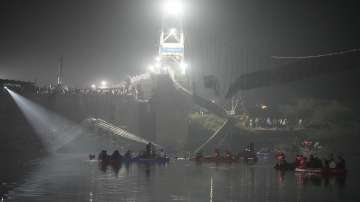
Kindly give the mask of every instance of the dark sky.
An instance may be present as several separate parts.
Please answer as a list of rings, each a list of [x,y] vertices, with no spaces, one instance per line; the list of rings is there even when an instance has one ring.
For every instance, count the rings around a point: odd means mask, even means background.
[[[64,55],[64,81],[71,86],[83,87],[103,79],[115,82],[122,80],[126,75],[132,75],[143,72],[157,53],[161,19],[161,0],[12,0],[0,0],[0,77],[24,80],[36,80],[43,84],[56,81],[57,57]],[[350,1],[305,1],[207,0],[185,0],[185,14],[184,18],[186,39],[186,56],[197,79],[207,74],[218,74],[221,80],[232,81],[238,74],[271,67],[270,55],[311,55],[352,48],[360,48],[360,23],[359,6]]]

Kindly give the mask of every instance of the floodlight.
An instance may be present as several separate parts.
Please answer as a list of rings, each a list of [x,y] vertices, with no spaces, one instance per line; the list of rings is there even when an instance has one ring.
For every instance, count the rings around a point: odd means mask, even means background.
[[[108,85],[107,84],[107,81],[101,81],[101,85],[104,86]]]
[[[96,85],[94,84],[92,84],[91,87],[92,89],[96,89]]]
[[[183,11],[183,5],[181,1],[179,0],[167,0],[164,5],[163,8],[165,14],[172,16],[178,16],[182,15]]]
[[[175,34],[176,32],[176,28],[171,28],[170,30],[170,34]]]
[[[158,55],[156,58],[155,56],[155,61],[158,62],[162,61],[161,60],[161,59]]]

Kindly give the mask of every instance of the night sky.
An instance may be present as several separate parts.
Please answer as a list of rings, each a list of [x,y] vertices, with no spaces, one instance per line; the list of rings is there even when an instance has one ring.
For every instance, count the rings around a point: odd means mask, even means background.
[[[128,75],[133,75],[144,72],[157,53],[161,19],[161,0],[22,0],[0,0],[0,78],[36,81],[41,85],[56,81],[57,57],[64,55],[64,84],[75,87],[84,87],[104,79],[114,83],[119,82]],[[238,0],[234,1],[222,0],[185,0],[185,11],[184,22],[186,38],[186,57],[191,66],[194,76],[198,79],[207,74],[216,74],[223,80],[231,82],[240,74],[272,67],[271,55],[289,56],[318,54],[347,49],[360,48],[360,23],[359,6],[350,1],[248,1]]]

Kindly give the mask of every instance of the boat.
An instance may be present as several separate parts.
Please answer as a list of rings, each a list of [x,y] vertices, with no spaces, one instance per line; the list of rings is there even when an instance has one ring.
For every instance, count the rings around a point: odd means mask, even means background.
[[[300,173],[308,174],[319,175],[325,175],[329,176],[334,175],[344,175],[348,172],[347,171],[346,169],[336,168],[297,168],[299,167],[295,168],[295,172]]]
[[[268,149],[260,149],[260,150],[256,152],[256,156],[261,159],[266,159],[272,156],[272,152]]]
[[[257,161],[258,159],[257,155],[256,153],[251,151],[245,151],[247,150],[243,151],[237,154],[236,158],[243,160],[250,161]]]
[[[106,159],[100,160],[99,158],[98,163],[102,165],[108,164],[106,165],[117,165],[122,163],[122,160],[114,160]]]
[[[338,169],[334,168],[336,169],[323,169],[323,174],[326,175],[335,175],[333,176],[337,175],[339,176],[343,175],[346,175],[347,171],[346,169]]]
[[[277,164],[273,167],[277,170],[281,170],[284,171],[288,170],[289,171],[294,171],[295,169],[295,164],[293,163],[286,163],[282,165],[279,165]]]
[[[171,160],[170,159],[166,157],[167,158],[147,158],[136,157],[132,158],[123,158],[120,160],[98,160],[99,164],[104,165],[117,165],[123,163],[127,164],[132,163],[167,163]]]
[[[131,162],[142,163],[158,163],[160,164],[164,163],[168,163],[170,160],[170,158],[166,157],[150,158],[146,158],[136,157],[134,158],[133,158]]]
[[[240,163],[241,161],[252,162],[256,162],[257,160],[256,156],[244,156],[237,158],[232,158],[218,157],[208,156],[206,157],[200,157],[191,158],[190,160],[196,161],[198,162],[215,163]]]
[[[202,157],[200,158],[194,158],[190,159],[198,162],[199,162],[220,163],[237,163],[240,161],[232,158],[215,157]]]
[[[296,167],[295,170],[295,172],[300,173],[315,174],[321,174],[322,172],[322,168],[302,168]]]

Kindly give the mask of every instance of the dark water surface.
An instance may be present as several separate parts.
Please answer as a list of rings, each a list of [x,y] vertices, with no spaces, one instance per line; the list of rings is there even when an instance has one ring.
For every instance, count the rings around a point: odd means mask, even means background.
[[[188,161],[173,161],[166,165],[142,165],[134,164],[127,166],[100,168],[97,162],[86,160],[86,155],[58,155],[38,161],[35,167],[23,180],[22,184],[13,189],[9,194],[9,198],[3,201],[57,201],[61,202],[80,201],[98,202],[113,201],[206,201],[240,201],[245,202],[266,201],[270,202],[279,201],[289,202],[294,201],[298,202],[309,201],[351,201],[356,202],[360,201],[359,185],[358,184],[360,167],[358,162],[350,165],[349,172],[346,178],[330,178],[326,179],[318,177],[307,177],[296,175],[292,172],[279,173],[272,168],[272,161],[261,161],[254,165],[238,164],[229,165],[225,164],[198,164]],[[360,160],[356,157],[353,162]]]

